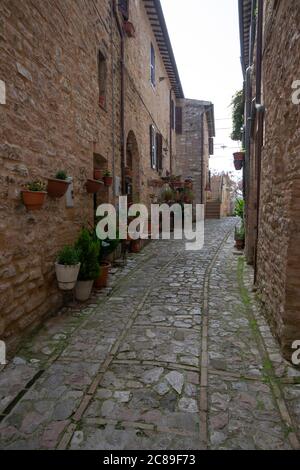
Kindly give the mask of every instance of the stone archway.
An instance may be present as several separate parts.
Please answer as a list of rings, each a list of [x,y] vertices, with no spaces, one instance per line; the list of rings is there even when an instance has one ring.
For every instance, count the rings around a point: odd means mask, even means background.
[[[134,202],[135,203],[140,201],[140,173],[139,168],[140,164],[139,151],[138,147],[137,140],[133,131],[131,130],[128,134],[127,138],[126,147],[126,165],[125,172],[126,188],[126,192],[128,196],[128,203]]]

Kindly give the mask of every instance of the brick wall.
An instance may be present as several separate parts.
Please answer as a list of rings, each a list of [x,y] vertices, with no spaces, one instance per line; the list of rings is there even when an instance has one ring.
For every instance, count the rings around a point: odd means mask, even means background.
[[[262,173],[258,251],[258,284],[265,311],[281,344],[285,356],[291,360],[291,345],[293,340],[300,339],[300,271],[300,187],[299,183],[300,171],[300,110],[299,105],[292,104],[292,82],[300,79],[299,63],[300,49],[299,33],[300,15],[300,6],[298,0],[291,0],[267,5],[264,32],[265,39],[263,65],[264,78],[263,85],[264,102],[266,107],[265,126],[265,139],[262,158]]]

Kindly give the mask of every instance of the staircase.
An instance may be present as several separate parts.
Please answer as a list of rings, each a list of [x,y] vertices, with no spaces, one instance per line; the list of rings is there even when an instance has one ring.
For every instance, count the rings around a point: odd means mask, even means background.
[[[205,214],[205,218],[208,219],[220,219],[221,217],[221,203],[218,201],[209,201],[206,203]]]

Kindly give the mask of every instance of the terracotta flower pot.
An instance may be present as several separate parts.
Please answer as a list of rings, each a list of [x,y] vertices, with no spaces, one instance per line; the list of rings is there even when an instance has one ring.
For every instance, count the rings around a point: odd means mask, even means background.
[[[99,104],[101,107],[105,107],[106,101],[105,97],[106,96],[103,95],[99,96]]]
[[[91,179],[88,179],[86,183],[86,188],[88,193],[90,193],[90,194],[99,192],[99,191],[103,185],[104,184],[100,181]]]
[[[131,169],[127,167],[125,169],[125,176],[128,178],[132,178],[132,173],[133,175],[132,169]]]
[[[239,250],[243,250],[245,246],[245,240],[241,239],[237,239],[235,240],[236,244],[236,248]]]
[[[70,183],[70,182],[71,181],[52,178],[48,178],[47,193],[48,191],[49,196],[55,198],[59,198],[63,197],[67,190]]]
[[[81,263],[79,263],[75,265],[63,265],[56,262],[55,264],[56,278],[57,276],[58,285],[60,289],[65,291],[68,290],[72,290],[75,286],[79,272]]]
[[[99,169],[94,169],[94,180],[102,180],[103,178],[103,170]]]
[[[103,179],[104,185],[108,187],[112,185],[113,179],[111,176],[104,176]]]
[[[89,299],[92,289],[94,281],[93,280],[90,280],[86,281],[77,281],[76,286],[75,293],[76,299],[83,302]]]
[[[100,273],[99,277],[95,280],[94,286],[98,289],[103,287],[107,287],[108,282],[109,270],[111,266],[112,265],[108,262],[101,262],[100,265]]]
[[[22,190],[21,192],[24,205],[25,205],[27,210],[33,211],[41,209],[45,201],[46,195],[47,193],[44,191],[38,191]]]
[[[244,162],[245,154],[244,152],[237,152],[233,154],[234,158],[234,165],[236,170],[241,170],[243,167]]]
[[[135,37],[135,29],[132,23],[128,21],[124,21],[124,29],[128,37]]]
[[[139,239],[137,240],[132,240],[131,243],[130,248],[132,253],[139,253],[141,250],[141,240]]]

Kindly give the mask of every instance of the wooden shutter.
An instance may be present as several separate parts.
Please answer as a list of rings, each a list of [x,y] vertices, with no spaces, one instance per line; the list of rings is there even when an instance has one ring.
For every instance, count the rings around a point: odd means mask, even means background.
[[[162,156],[163,148],[163,142],[162,135],[158,133],[156,135],[156,149],[157,159],[156,157],[157,168],[158,170],[162,170],[163,166],[162,163],[163,154]]]
[[[178,134],[182,134],[182,108],[180,107],[176,107],[176,133]]]
[[[156,168],[156,144],[155,129],[153,125],[150,125],[150,158],[151,168],[154,169]]]

